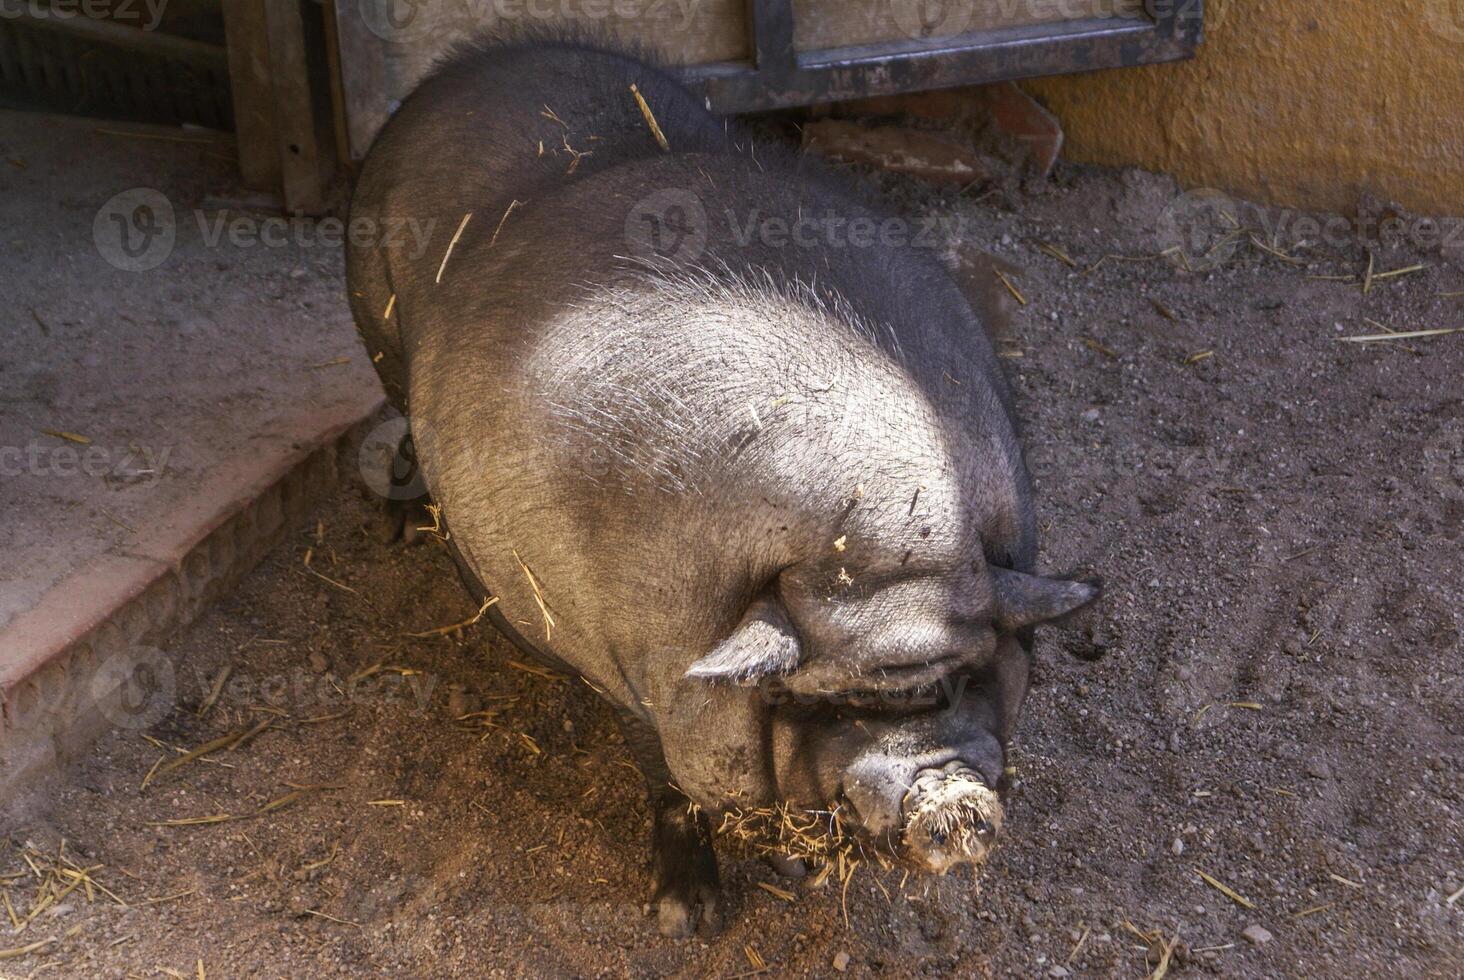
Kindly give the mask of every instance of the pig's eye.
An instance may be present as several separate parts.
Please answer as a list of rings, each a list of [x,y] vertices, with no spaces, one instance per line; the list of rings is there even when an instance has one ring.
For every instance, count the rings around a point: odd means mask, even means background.
[[[954,705],[953,693],[965,686],[953,684],[949,678],[940,679],[908,687],[856,689],[829,694],[830,703],[841,711],[860,714],[871,713],[884,716],[913,714],[944,710]]]

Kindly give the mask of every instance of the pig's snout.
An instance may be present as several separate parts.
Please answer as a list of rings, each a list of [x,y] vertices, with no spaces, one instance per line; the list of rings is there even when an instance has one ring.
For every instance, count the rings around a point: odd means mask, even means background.
[[[939,760],[896,760],[883,754],[856,762],[844,784],[844,794],[862,831],[889,844],[906,863],[927,873],[941,874],[958,865],[982,863],[999,833],[1003,822],[1003,809],[991,782],[963,758]]]
[[[951,868],[963,864],[978,864],[984,861],[1002,826],[1003,810],[997,795],[977,773],[957,761],[943,768],[922,770],[901,804],[904,821],[903,843],[907,859],[929,873],[942,875]]]

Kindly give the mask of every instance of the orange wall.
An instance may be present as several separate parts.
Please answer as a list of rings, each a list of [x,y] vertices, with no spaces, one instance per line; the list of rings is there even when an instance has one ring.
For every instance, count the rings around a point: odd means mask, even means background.
[[[1136,166],[1172,173],[1185,187],[1212,186],[1270,203],[1348,211],[1364,190],[1422,213],[1464,215],[1464,0],[1206,0],[1206,39],[1193,61],[1029,81],[1024,85],[1059,116],[1067,134],[1065,156],[1082,162]]]

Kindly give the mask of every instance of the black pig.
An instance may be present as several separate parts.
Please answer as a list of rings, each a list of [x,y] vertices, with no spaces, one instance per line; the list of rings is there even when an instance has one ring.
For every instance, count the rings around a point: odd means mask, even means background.
[[[519,646],[586,679],[614,706],[652,791],[655,900],[663,933],[681,935],[715,916],[717,877],[711,830],[731,816],[808,811],[831,828],[931,873],[982,859],[1002,820],[996,789],[1027,684],[1032,628],[1093,601],[1096,586],[1034,575],[1037,545],[1031,493],[1008,392],[979,316],[911,226],[815,163],[761,143],[708,112],[671,77],[636,56],[572,38],[495,37],[458,50],[404,102],[371,149],[352,201],[352,227],[417,221],[436,230],[425,255],[412,242],[351,240],[347,268],[352,312],[391,399],[409,418],[422,473],[476,601],[495,595],[494,620]]]

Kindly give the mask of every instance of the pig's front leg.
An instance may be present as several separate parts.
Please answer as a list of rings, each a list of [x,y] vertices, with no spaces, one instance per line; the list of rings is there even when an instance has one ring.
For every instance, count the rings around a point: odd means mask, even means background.
[[[641,721],[622,712],[620,722],[627,744],[646,780],[653,823],[652,856],[654,880],[651,904],[656,908],[660,932],[667,937],[686,938],[699,929],[705,934],[716,932],[720,925],[718,914],[719,879],[709,819],[704,814],[694,811],[688,798],[672,785],[657,731]]]
[[[375,523],[376,536],[384,544],[391,544],[399,540],[406,545],[413,545],[427,538],[421,528],[432,527],[437,521],[428,507],[432,500],[423,490],[412,434],[406,431],[400,438],[386,473],[381,475],[380,488],[385,491]]]

